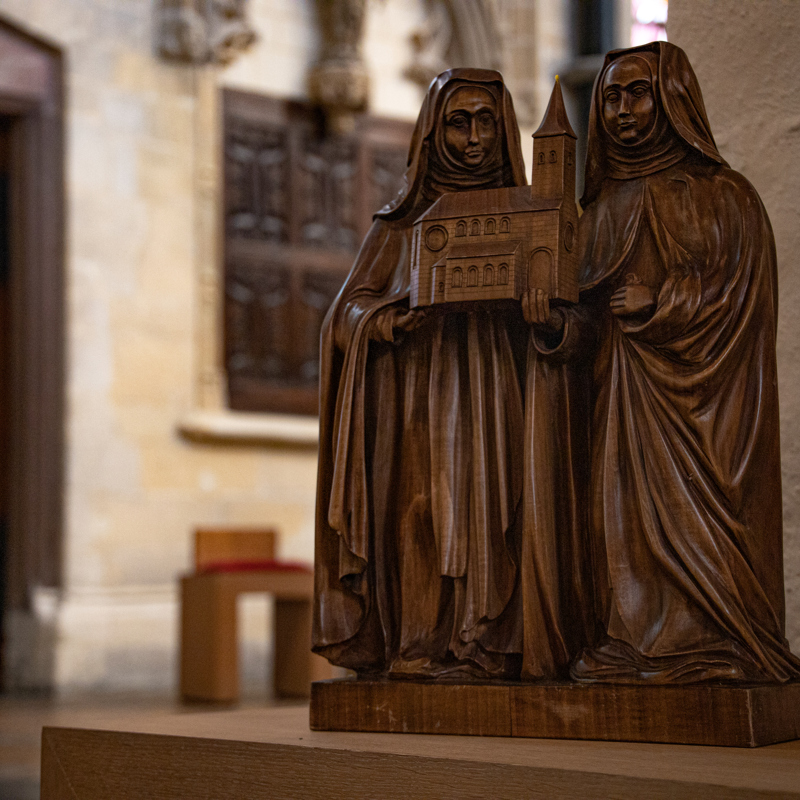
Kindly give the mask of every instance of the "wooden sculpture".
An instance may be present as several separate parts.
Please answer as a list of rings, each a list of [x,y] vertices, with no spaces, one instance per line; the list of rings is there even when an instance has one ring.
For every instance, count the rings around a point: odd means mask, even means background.
[[[595,84],[590,115],[585,187],[577,241],[566,247],[572,210],[567,188],[573,143],[557,86],[534,145],[533,188],[524,188],[513,111],[499,74],[470,70],[447,72],[431,85],[412,144],[407,187],[395,203],[380,212],[347,283],[328,318],[323,337],[322,427],[318,497],[315,650],[358,673],[358,680],[314,685],[311,727],[348,730],[390,730],[748,745],[800,738],[800,664],[784,638],[780,461],[775,348],[777,295],[774,241],[764,208],[753,187],[722,160],[711,135],[698,83],[684,52],[670,43],[659,42],[609,53]],[[553,163],[539,141],[543,131],[561,146]],[[570,295],[571,269],[581,293]],[[546,269],[536,252],[549,249]]]
[[[594,600],[602,635],[572,663],[571,676],[580,681],[667,683],[712,680],[783,682],[800,677],[800,663],[789,651],[783,632],[782,508],[775,342],[777,299],[775,249],[769,221],[754,187],[727,165],[715,146],[696,78],[682,49],[664,42],[609,54],[595,86],[591,111],[581,229],[581,302],[575,309],[558,310],[555,327],[546,319],[542,338],[534,337],[544,358],[593,358],[590,493],[587,536],[593,550]]]
[[[422,310],[409,310],[412,232],[415,221],[444,193],[525,185],[524,168],[512,101],[497,71],[457,69],[442,73],[430,86],[412,140],[405,187],[395,201],[377,213],[351,273],[323,324],[321,358],[321,417],[316,540],[316,595],[314,649],[335,664],[355,670],[359,675],[516,677],[522,648],[518,597],[519,509],[522,490],[523,411],[521,383],[528,334],[519,309],[483,309],[427,317]]]
[[[410,303],[411,308],[457,302],[511,299],[518,301],[529,289],[541,289],[552,298],[578,302],[576,237],[578,217],[575,201],[575,136],[566,114],[559,84],[557,80],[543,124],[534,134],[532,186],[444,194],[415,222],[412,243]]]

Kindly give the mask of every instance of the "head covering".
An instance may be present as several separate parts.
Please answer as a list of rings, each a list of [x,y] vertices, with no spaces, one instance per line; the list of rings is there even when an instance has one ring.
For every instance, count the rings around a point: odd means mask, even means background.
[[[518,127],[511,97],[504,84],[502,75],[494,70],[467,68],[455,68],[441,73],[430,85],[412,136],[404,185],[396,198],[375,214],[375,218],[390,220],[400,219],[411,212],[422,213],[421,205],[429,204],[442,193],[474,189],[526,185],[526,180]],[[498,148],[496,157],[475,168],[460,164],[448,154],[444,142],[444,128],[442,122],[446,103],[456,90],[465,86],[474,86],[487,90],[496,100],[498,112]]]
[[[708,121],[698,81],[684,51],[671,43],[659,41],[632,48],[609,52],[594,85],[590,111],[584,193],[580,203],[584,208],[595,199],[605,178],[632,178],[654,173],[674,164],[689,151],[721,165],[727,165],[717,149]],[[611,65],[623,57],[639,57],[649,68],[657,109],[656,122],[647,137],[635,145],[625,146],[615,141],[606,131],[603,116],[603,81]]]

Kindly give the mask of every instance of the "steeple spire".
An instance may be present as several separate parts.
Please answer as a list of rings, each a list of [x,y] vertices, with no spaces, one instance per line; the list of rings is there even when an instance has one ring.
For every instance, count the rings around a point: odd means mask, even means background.
[[[566,135],[573,139],[577,139],[569,121],[564,103],[559,79],[556,74],[555,83],[548,106],[541,124],[532,137]]]

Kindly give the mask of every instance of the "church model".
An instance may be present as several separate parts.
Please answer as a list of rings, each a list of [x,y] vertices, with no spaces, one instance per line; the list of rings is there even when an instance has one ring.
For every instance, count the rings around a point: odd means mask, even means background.
[[[470,301],[518,299],[529,289],[542,289],[554,299],[574,302],[578,301],[576,232],[578,216],[575,200],[575,135],[568,119],[558,78],[542,123],[534,135],[532,185],[444,194],[414,224],[410,305],[416,307]]]

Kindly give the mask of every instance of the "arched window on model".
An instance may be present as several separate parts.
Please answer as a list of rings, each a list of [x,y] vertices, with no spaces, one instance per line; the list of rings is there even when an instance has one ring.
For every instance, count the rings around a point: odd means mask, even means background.
[[[504,217],[500,223],[500,233],[510,233],[510,221],[508,217]]]
[[[485,234],[495,234],[496,230],[496,224],[494,219],[488,219],[485,224]]]
[[[473,266],[469,268],[468,275],[468,287],[476,287],[478,284],[478,272],[477,267]]]
[[[487,265],[484,267],[483,282],[483,286],[491,286],[494,284],[493,275],[493,270],[492,265]]]
[[[498,285],[508,285],[508,266],[505,264],[500,264],[498,272]]]
[[[455,235],[458,237],[467,235],[467,226],[465,221],[463,220],[457,222]]]
[[[455,268],[452,275],[452,284],[453,288],[461,288],[463,284],[463,274],[461,268]]]

